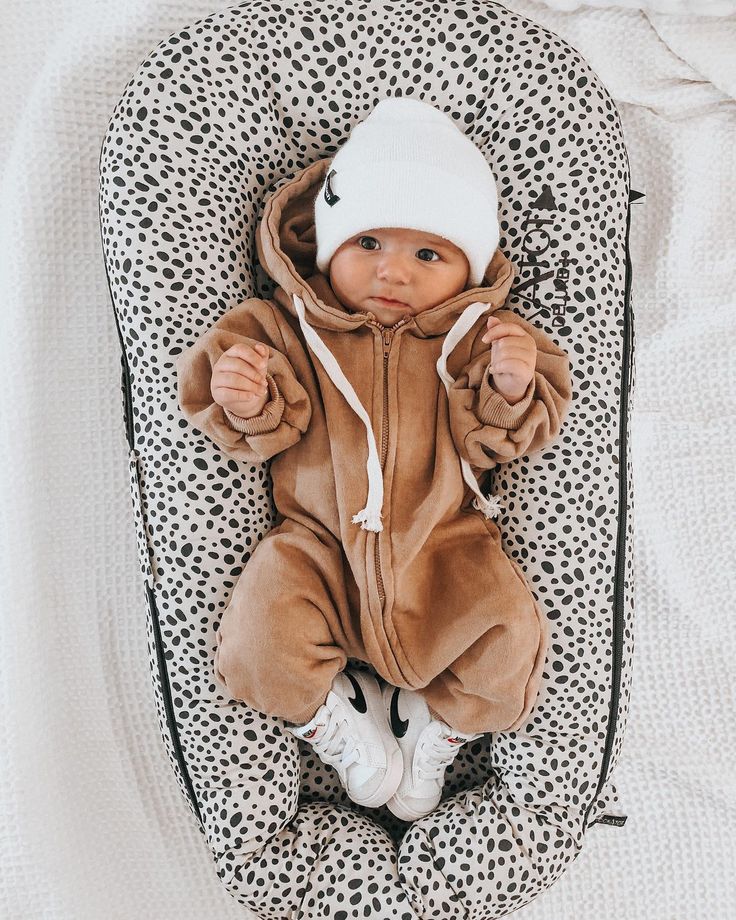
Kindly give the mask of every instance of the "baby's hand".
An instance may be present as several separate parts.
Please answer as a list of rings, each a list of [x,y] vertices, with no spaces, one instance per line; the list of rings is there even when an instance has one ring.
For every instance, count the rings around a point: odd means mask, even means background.
[[[489,365],[493,386],[511,405],[520,401],[535,373],[537,347],[534,338],[517,324],[510,322],[502,322],[498,317],[491,315],[487,321],[487,330],[480,340],[484,342],[491,342],[491,359]]]
[[[233,346],[222,354],[214,366],[211,383],[211,395],[217,403],[239,417],[250,418],[261,413],[269,397],[269,392],[266,380],[266,369],[269,351],[267,346],[258,342],[255,347],[240,343]]]

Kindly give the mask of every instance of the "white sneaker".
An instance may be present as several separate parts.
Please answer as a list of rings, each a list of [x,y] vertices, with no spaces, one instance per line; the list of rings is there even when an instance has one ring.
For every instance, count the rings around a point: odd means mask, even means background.
[[[287,726],[288,731],[311,744],[322,761],[335,768],[351,800],[366,807],[377,807],[384,804],[395,792],[401,779],[403,764],[402,754],[386,720],[380,685],[373,675],[357,669],[347,668],[335,676],[326,700],[309,723],[302,726]]]
[[[385,684],[382,693],[385,708],[392,731],[397,740],[402,754],[404,769],[402,779],[395,793],[387,802],[388,809],[403,821],[412,821],[433,811],[440,802],[447,766],[452,762],[463,744],[482,736],[484,733],[460,733],[441,721],[433,718],[423,697],[418,692]]]

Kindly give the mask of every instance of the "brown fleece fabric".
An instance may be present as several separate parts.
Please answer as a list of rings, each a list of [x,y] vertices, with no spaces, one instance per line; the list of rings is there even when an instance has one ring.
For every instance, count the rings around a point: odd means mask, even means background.
[[[183,415],[230,457],[255,465],[269,460],[278,523],[256,546],[236,585],[218,630],[214,677],[230,698],[243,700],[258,711],[301,724],[312,718],[349,656],[368,662],[392,685],[416,689],[451,727],[462,732],[516,730],[525,724],[539,690],[549,635],[547,622],[518,564],[503,552],[498,525],[471,506],[475,495],[463,479],[459,455],[468,461],[477,477],[499,464],[541,449],[557,437],[572,399],[568,355],[536,327],[504,307],[515,269],[499,248],[488,265],[483,286],[467,290],[428,310],[384,328],[371,312],[349,311],[338,301],[325,275],[314,270],[315,245],[313,202],[331,160],[323,158],[300,171],[268,199],[256,237],[259,262],[278,285],[271,300],[249,298],[226,313],[177,359],[178,393]],[[247,420],[227,413],[210,396],[212,366],[234,343],[267,344],[270,399],[260,416]],[[383,469],[382,532],[368,531],[350,520],[364,505],[368,487],[366,427],[305,343],[291,294],[304,300],[306,319],[329,348],[371,418]],[[537,342],[537,365],[525,397],[513,407],[492,387],[487,370],[491,348],[480,340],[490,314],[522,326]],[[446,334],[469,302],[492,303],[449,355],[446,369],[456,379],[448,395],[435,367]]]

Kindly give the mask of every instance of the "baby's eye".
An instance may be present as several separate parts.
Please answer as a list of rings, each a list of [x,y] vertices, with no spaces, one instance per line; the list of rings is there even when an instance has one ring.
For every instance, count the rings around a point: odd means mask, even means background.
[[[417,254],[418,254],[421,259],[421,253],[431,253],[437,256],[437,259],[441,259],[440,258],[439,254],[432,250],[428,248],[424,248],[419,250]],[[436,261],[430,258],[431,259],[422,259],[424,261]]]
[[[368,236],[360,236],[358,242],[362,249],[367,247],[362,246],[364,240],[368,240],[374,242],[372,243],[377,243],[377,240],[375,238]],[[369,251],[373,251],[373,247],[368,247]]]

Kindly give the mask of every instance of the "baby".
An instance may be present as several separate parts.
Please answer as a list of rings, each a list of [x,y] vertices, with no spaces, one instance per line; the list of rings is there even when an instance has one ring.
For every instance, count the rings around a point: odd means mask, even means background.
[[[446,770],[463,744],[487,732],[520,729],[527,721],[540,687],[548,640],[548,624],[517,563],[505,554],[494,518],[501,505],[479,487],[478,476],[502,463],[540,449],[557,438],[572,398],[568,356],[542,332],[504,306],[515,270],[499,247],[496,182],[483,155],[449,118],[430,105],[407,97],[382,100],[335,155],[300,170],[269,197],[255,238],[260,263],[277,284],[272,299],[248,298],[221,317],[177,362],[179,398],[184,416],[229,456],[252,464],[269,461],[278,522],[253,550],[217,628],[214,674],[225,695],[287,722],[287,729],[335,768],[351,800],[371,808],[384,804],[406,822],[431,812],[440,800]],[[350,657],[375,670],[347,665]]]

